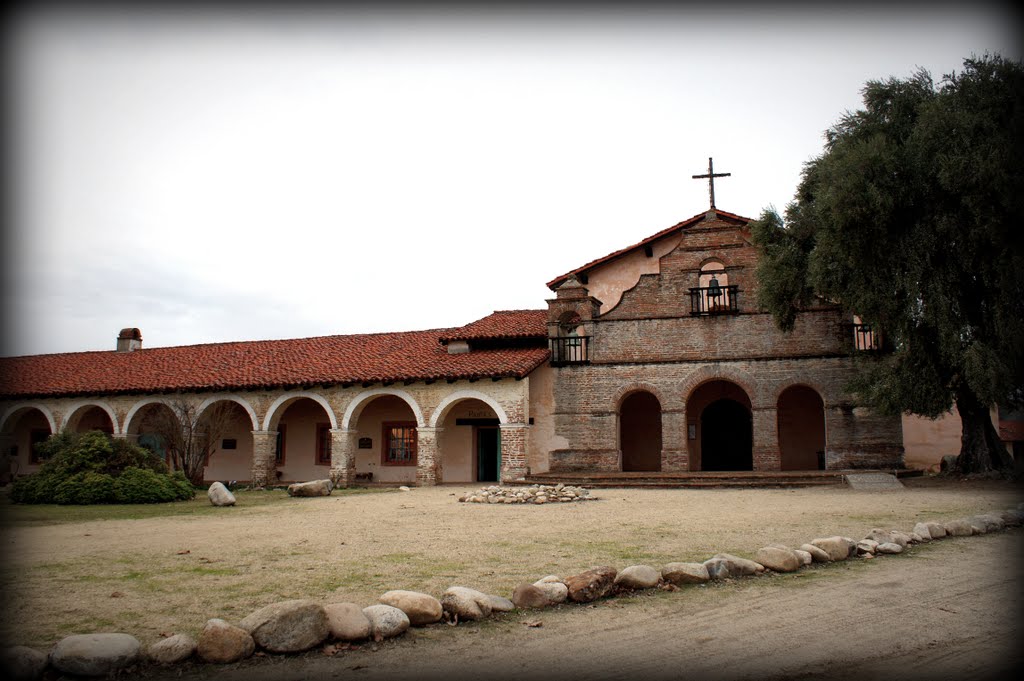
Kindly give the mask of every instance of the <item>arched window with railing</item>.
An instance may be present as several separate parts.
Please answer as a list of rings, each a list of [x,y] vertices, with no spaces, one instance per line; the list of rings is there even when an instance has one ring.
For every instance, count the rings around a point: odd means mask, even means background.
[[[715,258],[707,261],[701,266],[698,277],[698,286],[689,289],[691,300],[691,314],[696,316],[726,314],[734,314],[738,312],[738,286],[729,283],[729,275],[723,263]]]

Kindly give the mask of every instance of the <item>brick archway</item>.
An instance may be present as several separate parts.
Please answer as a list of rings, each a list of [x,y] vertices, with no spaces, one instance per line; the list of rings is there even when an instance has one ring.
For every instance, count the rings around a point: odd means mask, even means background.
[[[661,403],[653,393],[637,389],[628,395],[621,402],[618,413],[619,429],[619,446],[621,454],[621,471],[660,471],[662,454],[662,410]]]

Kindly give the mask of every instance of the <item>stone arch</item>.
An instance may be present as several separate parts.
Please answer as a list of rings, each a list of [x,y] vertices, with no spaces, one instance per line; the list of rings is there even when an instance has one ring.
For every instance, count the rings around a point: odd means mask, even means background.
[[[464,389],[453,392],[445,397],[434,410],[429,421],[429,427],[434,428],[438,427],[452,407],[460,401],[467,399],[475,399],[485,403],[494,411],[501,424],[509,423],[507,415],[502,406],[493,398],[479,391]]]
[[[771,399],[771,404],[777,405],[779,400],[783,393],[793,387],[802,386],[814,391],[822,401],[825,409],[828,409],[831,405],[830,401],[826,399],[826,391],[820,383],[803,376],[792,382],[785,382],[775,385]]]
[[[763,396],[756,388],[759,384],[747,373],[728,367],[703,367],[688,375],[681,385],[679,392],[687,403],[693,393],[704,384],[718,380],[734,383],[744,391],[750,401],[752,407],[761,406],[764,402]]]
[[[140,400],[134,404],[128,411],[125,417],[120,431],[126,434],[130,434],[131,425],[134,418],[139,412],[148,406],[155,404],[166,406],[170,408],[170,402],[167,398],[159,397],[148,397]]]
[[[621,407],[623,402],[630,394],[641,391],[651,393],[658,401],[663,411],[665,410],[667,402],[666,398],[662,391],[650,383],[642,382],[631,382],[619,388],[614,395],[611,403],[612,411],[618,413]]]
[[[197,417],[201,417],[204,411],[212,405],[218,402],[225,401],[233,402],[239,405],[248,414],[254,431],[260,429],[259,419],[252,405],[244,398],[235,394],[208,396],[199,406],[197,410]],[[333,423],[335,423],[334,415],[330,409],[325,407]]]
[[[50,428],[52,435],[58,432],[57,423],[51,411],[44,404],[37,402],[28,402],[14,405],[6,410],[0,420],[0,432],[8,432],[12,417],[27,410],[32,409],[38,410],[45,418]]]
[[[777,428],[780,457],[780,466],[782,470],[821,470],[825,468],[826,433],[825,404],[819,392],[813,388],[804,384],[798,383],[787,386],[777,394]]]
[[[753,401],[743,385],[727,378],[716,377],[700,381],[688,394],[686,403],[687,427],[691,433],[687,444],[691,470],[753,470]]]
[[[341,430],[350,430],[353,422],[358,420],[359,415],[368,402],[377,397],[387,395],[398,397],[408,404],[414,415],[418,427],[422,428],[426,426],[421,408],[415,399],[407,392],[403,390],[390,388],[378,388],[360,392],[348,405],[342,419]]]
[[[270,405],[264,418],[262,430],[267,431],[275,429],[277,421],[285,408],[297,399],[304,398],[310,399],[320,405],[325,411],[329,419],[332,429],[337,429],[338,425],[336,415],[326,398],[319,394],[308,391],[287,392],[280,396]]]
[[[98,401],[80,401],[69,406],[65,413],[61,426],[61,430],[72,427],[73,421],[76,425],[79,418],[80,420],[83,411],[92,408],[98,408],[105,412],[110,419],[113,435],[118,435],[122,434],[121,425],[114,411],[109,405],[104,402]]]
[[[654,393],[646,390],[638,389],[630,392],[618,403],[617,414],[618,448],[621,456],[620,467],[622,471],[660,471],[663,445],[662,422],[663,405]]]

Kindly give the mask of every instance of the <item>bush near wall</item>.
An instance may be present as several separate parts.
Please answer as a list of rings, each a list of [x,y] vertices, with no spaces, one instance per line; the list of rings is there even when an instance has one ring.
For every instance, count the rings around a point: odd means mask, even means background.
[[[18,479],[12,484],[11,499],[16,503],[98,504],[105,503],[154,503],[192,499],[196,491],[181,472],[170,473],[164,462],[151,452],[125,440],[113,439],[98,431],[86,433],[61,433],[40,444],[39,452],[45,462],[38,472]]]

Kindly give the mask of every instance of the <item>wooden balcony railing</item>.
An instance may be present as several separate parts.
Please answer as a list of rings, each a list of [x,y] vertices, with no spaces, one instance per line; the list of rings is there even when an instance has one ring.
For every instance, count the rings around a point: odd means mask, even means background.
[[[559,366],[589,364],[588,346],[590,337],[586,336],[565,336],[563,337],[552,337],[548,339],[551,352],[550,364],[555,367]]]
[[[738,285],[728,285],[727,286],[699,287],[689,289],[691,300],[691,315],[698,316],[733,314],[738,314]]]

